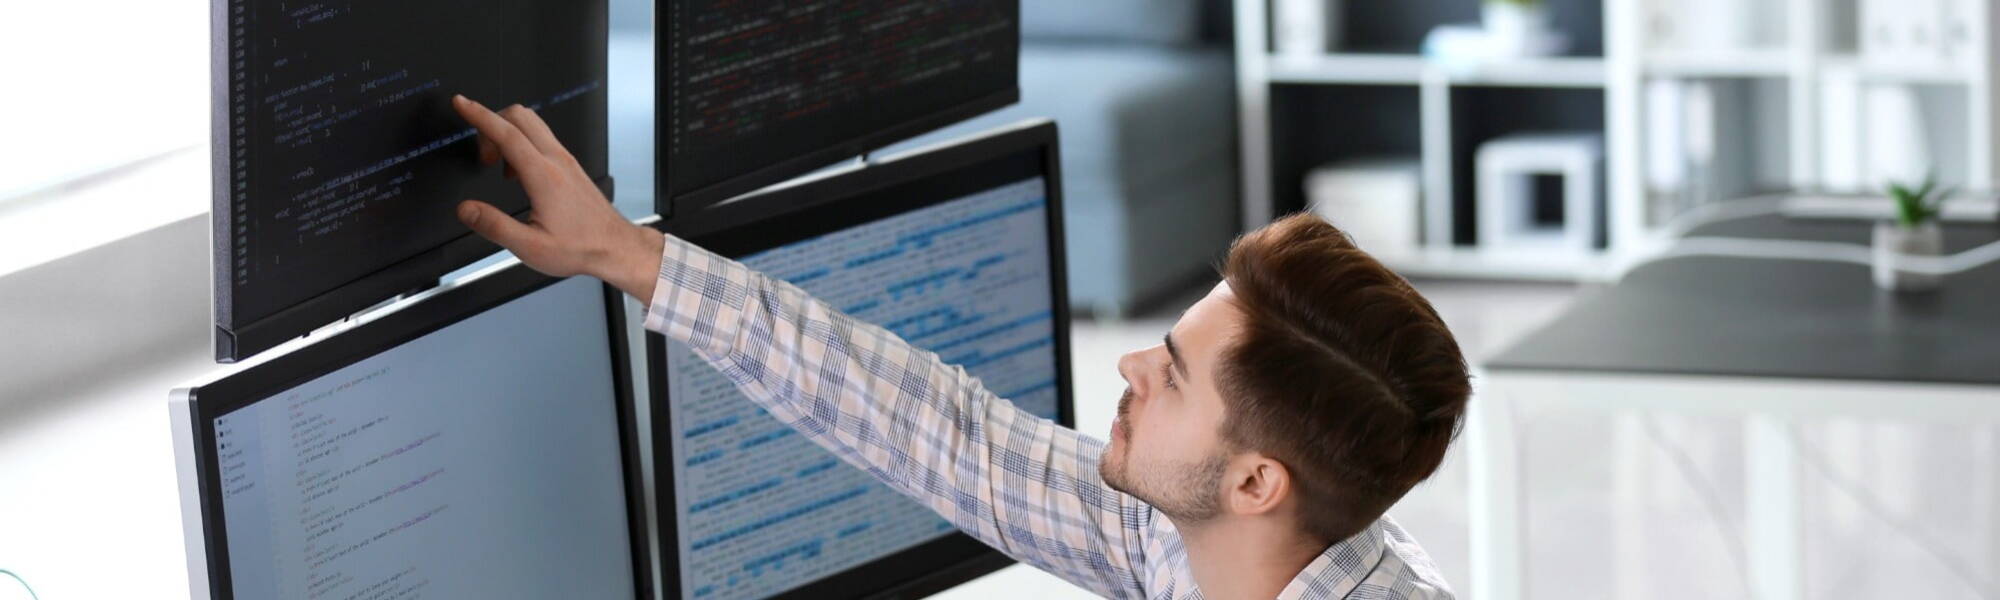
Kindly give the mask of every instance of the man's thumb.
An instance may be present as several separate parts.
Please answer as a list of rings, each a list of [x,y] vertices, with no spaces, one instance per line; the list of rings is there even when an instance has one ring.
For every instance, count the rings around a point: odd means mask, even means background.
[[[481,203],[477,201],[468,200],[461,202],[457,209],[457,215],[461,222],[471,228],[476,229],[481,216]]]
[[[487,203],[476,200],[467,200],[458,205],[457,216],[465,225],[476,233],[519,254],[522,246],[529,242],[535,232],[528,226]]]

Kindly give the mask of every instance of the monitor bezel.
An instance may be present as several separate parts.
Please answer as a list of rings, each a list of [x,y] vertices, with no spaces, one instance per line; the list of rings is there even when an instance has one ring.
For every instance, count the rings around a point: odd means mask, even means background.
[[[675,195],[671,189],[669,153],[656,152],[655,210],[662,218],[698,211],[728,200],[867,153],[1021,102],[1021,90],[1018,79],[1019,57],[1018,45],[1014,57],[1016,79],[1009,87],[968,101],[927,113],[911,115],[900,121],[822,148],[798,154],[714,183]],[[655,98],[656,115],[671,113],[671,96],[666,90],[674,78],[664,75],[656,78],[659,91]],[[662,38],[655,45],[656,71],[673,64],[673,45]],[[668,119],[655,119],[655,140],[669,140],[671,123]],[[1020,35],[1020,12],[1017,6],[1011,31],[1018,43]],[[670,12],[655,12],[656,27],[661,24]]]
[[[391,312],[326,338],[260,360],[214,380],[176,390],[174,397],[185,404],[194,470],[194,481],[198,488],[201,540],[211,598],[235,598],[229,564],[214,425],[215,419],[268,397],[473,317],[566,279],[546,276],[513,261]],[[620,468],[624,487],[635,599],[653,599],[653,572],[643,464],[636,409],[628,325],[622,292],[600,282],[596,284],[605,315],[612,371],[615,409],[620,439]]]
[[[1067,428],[1075,425],[1070,336],[1058,133],[1055,123],[1038,118],[966,139],[908,152],[880,163],[768,191],[658,224],[665,231],[700,245],[703,241],[735,237],[729,245],[741,245],[746,233],[779,219],[809,217],[814,209],[825,209],[906,184],[1037,152],[1048,200],[1046,205],[1057,384],[1057,423]],[[947,589],[1012,564],[1013,559],[962,532],[954,532],[774,596],[779,599],[828,598],[894,598],[919,597]],[[682,584],[679,574],[676,496],[673,474],[672,426],[667,385],[665,337],[648,331],[645,348],[651,411],[656,507],[661,560],[660,590],[663,598],[681,598]],[[891,205],[870,207],[869,215],[850,222],[813,223],[823,233],[889,216],[958,199],[947,197],[914,199]],[[729,253],[737,257],[756,250]]]
[[[245,28],[232,22],[231,6],[242,0],[210,0],[211,208],[212,345],[217,363],[235,363],[395,297],[436,286],[440,278],[502,250],[498,246],[466,230],[458,236],[409,256],[383,264],[378,269],[263,315],[247,318],[235,309],[235,270],[230,263],[236,246],[229,232],[237,216],[230,193],[236,183],[231,165],[239,152],[248,150],[235,145],[232,127],[236,114],[231,69],[236,32]],[[593,178],[607,199],[615,198],[615,183],[609,172],[609,135],[600,138],[598,151],[607,157],[605,174]],[[607,8],[590,34],[608,51],[609,21]],[[609,81],[600,111],[609,123]],[[530,212],[525,203],[514,215],[520,218]],[[608,56],[605,68],[608,80]]]

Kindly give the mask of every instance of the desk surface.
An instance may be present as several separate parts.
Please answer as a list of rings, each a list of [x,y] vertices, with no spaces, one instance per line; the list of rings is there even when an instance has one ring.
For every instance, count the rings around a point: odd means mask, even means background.
[[[1873,287],[1868,266],[1850,263],[1694,256],[1665,259],[1632,269],[1618,284],[1579,299],[1564,315],[1495,356],[1486,366],[1494,370],[1567,370],[1769,377],[2000,384],[2000,263],[1949,276],[1940,292],[1924,294],[1893,294]],[[1688,235],[1867,243],[1870,225],[1864,222],[1810,221],[1768,215],[1714,223],[1695,229]],[[1985,224],[1947,226],[1947,251],[1959,252],[2000,238],[2000,228]]]

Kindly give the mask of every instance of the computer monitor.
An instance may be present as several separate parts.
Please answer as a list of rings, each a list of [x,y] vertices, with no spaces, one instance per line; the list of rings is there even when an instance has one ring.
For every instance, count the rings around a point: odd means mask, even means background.
[[[655,203],[659,214],[670,218],[1019,101],[1018,77],[1020,0],[742,2],[729,0],[663,0],[658,3],[656,58],[659,83],[656,135],[662,174],[656,181]]]
[[[667,222],[669,232],[791,283],[859,319],[879,324],[980,378],[987,388],[1033,413],[1073,426],[1061,208],[1055,125],[1044,121],[732,202]],[[663,597],[711,600],[776,597],[825,598],[913,597],[947,587],[1009,564],[999,552],[955,531],[947,521],[790,430],[737,392],[728,379],[680,344],[652,334],[648,344],[660,539]]]
[[[478,162],[475,133],[449,106],[452,95],[463,94],[497,109],[516,103],[535,108],[585,169],[610,194],[607,164],[607,0],[363,2],[279,2],[212,0],[212,245],[216,358],[231,363],[398,295],[435,285],[439,277],[498,250],[468,231],[453,215],[458,201],[476,197],[517,215],[529,207],[521,186]]]
[[[502,264],[471,280],[422,294],[312,343],[299,340],[200,384],[175,390],[170,405],[179,473],[192,598],[653,598],[634,405],[623,299],[595,279],[549,279],[517,264]]]

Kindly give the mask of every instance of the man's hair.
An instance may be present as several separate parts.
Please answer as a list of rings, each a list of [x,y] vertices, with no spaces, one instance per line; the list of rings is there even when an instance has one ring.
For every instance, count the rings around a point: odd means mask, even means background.
[[[1470,391],[1469,376],[1459,347],[1434,308],[1402,278],[1356,247],[1343,232],[1314,215],[1292,215],[1236,239],[1221,271],[1247,318],[1215,368],[1227,411],[1221,437],[1237,450],[1264,452],[1286,465],[1300,500],[1300,517],[1307,532],[1330,543],[1350,537],[1368,526],[1416,484],[1435,472],[1457,432]]]

